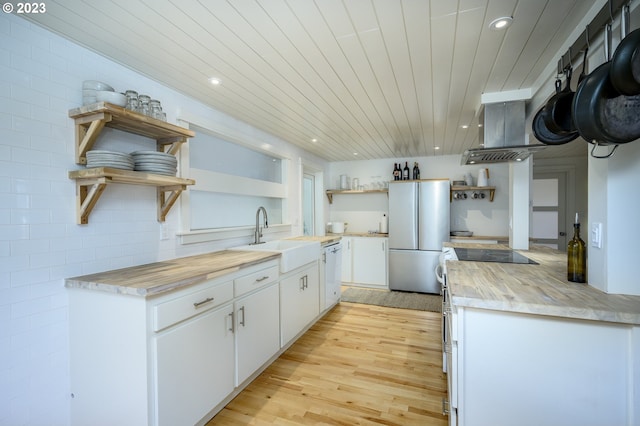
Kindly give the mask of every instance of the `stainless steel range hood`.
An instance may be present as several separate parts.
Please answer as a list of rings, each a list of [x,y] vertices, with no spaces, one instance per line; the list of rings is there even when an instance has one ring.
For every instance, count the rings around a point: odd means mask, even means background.
[[[469,149],[462,154],[461,165],[495,163],[521,161],[527,158],[533,153],[546,148],[544,144],[525,145],[525,105],[524,101],[512,101],[484,104],[480,116],[480,122],[482,126],[480,130],[480,143],[484,144],[484,148]]]

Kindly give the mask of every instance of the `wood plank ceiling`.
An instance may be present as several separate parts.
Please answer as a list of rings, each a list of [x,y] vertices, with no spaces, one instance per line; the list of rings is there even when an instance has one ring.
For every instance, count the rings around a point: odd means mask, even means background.
[[[536,87],[551,63],[556,63],[563,44],[597,0],[131,0],[47,0],[47,13],[27,16],[32,21],[230,115],[251,124],[330,161],[460,154],[466,149],[478,146],[478,117],[481,94]],[[488,23],[500,16],[514,16],[513,26],[504,31],[491,30]],[[222,80],[217,87],[209,83],[211,76]]]

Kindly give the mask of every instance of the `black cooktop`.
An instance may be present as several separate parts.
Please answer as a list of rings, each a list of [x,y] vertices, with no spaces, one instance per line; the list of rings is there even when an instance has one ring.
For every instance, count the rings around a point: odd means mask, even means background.
[[[481,249],[459,248],[454,248],[458,260],[463,261],[470,261],[491,262],[506,263],[529,264],[533,264],[537,265],[538,263],[512,250]]]

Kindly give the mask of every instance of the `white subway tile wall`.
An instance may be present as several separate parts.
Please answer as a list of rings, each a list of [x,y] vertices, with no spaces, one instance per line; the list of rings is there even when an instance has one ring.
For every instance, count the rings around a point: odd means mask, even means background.
[[[107,189],[91,215],[89,224],[82,226],[75,223],[75,183],[67,178],[67,171],[81,167],[74,163],[74,127],[67,110],[80,106],[82,81],[90,79],[108,82],[119,91],[134,88],[162,100],[169,121],[175,123],[178,111],[224,124],[268,142],[292,158],[305,157],[305,153],[284,142],[199,103],[26,21],[14,15],[0,14],[0,426],[33,425],[67,425],[70,421],[70,402],[67,299],[64,287],[64,278],[226,248],[223,242],[181,246],[173,235],[179,228],[179,212],[175,207],[167,217],[171,238],[160,241],[160,226],[156,221],[155,189],[147,187],[115,185]],[[147,139],[108,129],[95,146],[133,151],[137,149],[155,149],[154,143]],[[290,217],[297,222],[296,200],[292,199]],[[323,160],[309,156],[315,164],[324,164]]]

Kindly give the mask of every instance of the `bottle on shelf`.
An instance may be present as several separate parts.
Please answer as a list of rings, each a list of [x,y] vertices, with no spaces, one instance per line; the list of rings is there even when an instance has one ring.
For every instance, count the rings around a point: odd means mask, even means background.
[[[398,173],[399,168],[398,163],[394,163],[393,175],[393,179],[394,181],[399,180],[399,171]]]
[[[417,162],[414,162],[413,172],[412,179],[415,180],[420,180],[420,170]]]
[[[567,277],[568,281],[580,283],[586,283],[586,246],[584,241],[580,237],[580,225],[578,217],[578,213],[576,213],[574,227],[574,233],[573,237],[569,242],[567,248],[567,257],[568,261],[567,268]]]
[[[408,163],[406,160],[405,164],[405,168],[404,166],[402,177],[402,180],[409,180],[410,175],[409,172]]]

